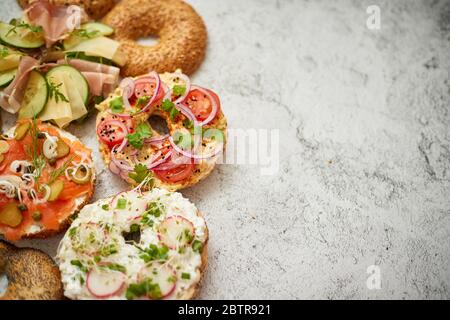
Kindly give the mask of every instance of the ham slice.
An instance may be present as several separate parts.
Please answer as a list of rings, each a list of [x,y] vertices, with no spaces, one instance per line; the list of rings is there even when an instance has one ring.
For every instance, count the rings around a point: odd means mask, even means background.
[[[117,85],[118,79],[113,75],[105,73],[95,72],[89,72],[81,72],[88,82],[90,91],[92,95],[97,96],[106,96],[113,90],[111,89]]]
[[[36,68],[39,64],[38,60],[28,56],[24,56],[21,60],[15,77],[8,87],[5,88],[0,94],[0,106],[6,111],[12,113],[16,113],[20,109],[23,98],[31,71]]]
[[[120,69],[116,67],[103,64],[89,61],[80,59],[71,59],[67,62],[81,72],[98,72],[103,73],[110,74],[118,78],[120,73]]]
[[[94,62],[84,60],[80,59],[72,59],[68,60],[59,60],[58,63],[61,64],[70,64],[83,74],[88,82],[90,89],[91,94],[95,96],[103,96],[105,97],[114,90],[118,83],[120,74],[120,69],[116,67]]]
[[[81,22],[86,19],[86,15],[82,8],[78,7],[70,7],[58,6],[51,4],[46,0],[41,0],[32,3],[25,12],[26,16],[31,24],[41,26],[44,31],[44,35],[46,42],[46,46],[49,47],[59,40],[64,38],[70,32],[77,27],[78,27]]]

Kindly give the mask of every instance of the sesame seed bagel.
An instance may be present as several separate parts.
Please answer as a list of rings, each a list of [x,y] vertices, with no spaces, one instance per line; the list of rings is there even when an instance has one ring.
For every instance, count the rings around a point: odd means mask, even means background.
[[[0,295],[0,300],[58,300],[64,298],[60,272],[57,266],[49,256],[40,250],[29,248],[18,248],[0,239],[0,274],[5,274],[8,282],[3,295]]]
[[[37,125],[39,131],[46,133],[47,137],[56,137],[62,140],[70,148],[69,153],[52,164],[49,160],[45,160],[39,176],[39,184],[42,188],[37,187],[35,178],[33,188],[26,187],[26,182],[30,175],[35,176],[36,172],[28,173],[22,167],[19,172],[12,169],[17,166],[34,165],[32,159],[26,154],[22,154],[21,150],[30,150],[32,143],[32,129],[28,129],[26,135],[19,141],[13,138],[16,134],[16,130],[20,125],[32,121],[26,120],[21,122],[7,131],[3,136],[2,144],[9,143],[9,150],[2,154],[3,159],[0,165],[0,183],[8,185],[13,184],[15,188],[16,195],[20,189],[21,200],[16,196],[11,198],[5,191],[0,191],[0,215],[7,216],[7,207],[12,204],[24,205],[18,224],[11,222],[11,217],[7,218],[0,216],[0,234],[9,240],[14,241],[27,238],[47,238],[67,229],[71,222],[72,218],[84,205],[88,203],[94,192],[96,176],[95,169],[92,160],[91,150],[86,147],[74,135],[51,125],[43,123]],[[68,180],[67,170],[71,170],[81,163],[89,168],[90,172],[89,176],[79,185],[72,180]],[[62,181],[63,190],[55,200],[51,200],[52,193],[51,174],[59,169],[60,175],[53,180]],[[44,200],[47,192],[42,187],[47,185],[51,192],[48,200]],[[36,190],[33,199],[30,194],[31,189]],[[45,139],[41,138],[38,144],[43,146]],[[66,170],[61,170],[66,165]],[[40,214],[35,216],[36,212]]]
[[[131,96],[129,100],[132,109],[126,110],[121,114],[116,114],[111,108],[116,106],[117,102],[123,100],[124,90],[121,85],[113,94],[96,107],[99,111],[96,123],[100,152],[106,164],[112,172],[118,175],[133,187],[143,182],[142,178],[137,179],[133,176],[136,172],[136,165],[142,165],[148,168],[149,174],[152,178],[149,184],[143,186],[144,189],[154,187],[174,191],[192,186],[208,176],[212,171],[219,160],[225,148],[227,136],[227,121],[220,107],[220,101],[215,93],[207,89],[189,85],[190,89],[186,89],[184,100],[177,104],[169,102],[176,101],[173,88],[187,86],[185,81],[187,77],[178,70],[174,73],[164,73],[159,76],[161,82],[160,91],[154,93],[155,99],[146,111],[140,112],[141,108],[136,101],[137,97]],[[192,152],[186,156],[180,150],[182,144],[187,138],[193,145],[196,138],[191,120],[181,111],[183,106],[191,111],[193,116],[199,116],[205,118],[207,114],[197,114],[205,111],[202,107],[197,108],[195,102],[200,106],[211,106],[213,99],[216,103],[217,109],[214,117],[197,131],[200,137],[197,143],[199,150],[194,152],[188,145],[187,149]],[[167,125],[169,133],[165,135],[148,126],[148,122],[149,116],[156,116],[163,119]],[[139,141],[135,141],[136,134],[141,126],[147,126],[148,135]],[[120,128],[115,127],[119,120],[127,129],[127,136],[122,135]],[[132,79],[136,84],[150,76],[146,75]],[[175,142],[177,135],[181,141]],[[217,135],[211,137],[210,133]],[[155,83],[149,82],[149,86]],[[203,93],[199,95],[200,89]]]
[[[192,74],[200,65],[204,58],[207,42],[207,32],[203,20],[190,5],[180,0],[154,0],[150,1],[140,0],[122,0],[104,17],[103,22],[116,29],[113,38],[121,42],[123,50],[127,57],[127,64],[121,69],[124,76],[137,76],[153,70],[160,72],[172,72],[179,68],[187,74]],[[157,44],[152,46],[139,45],[136,40],[149,36],[156,36],[160,39]]]
[[[56,257],[61,273],[65,296],[71,299],[189,299],[196,297],[207,263],[207,253],[208,231],[205,221],[197,208],[179,193],[172,193],[165,190],[155,188],[145,193],[138,189],[122,192],[113,197],[100,200],[83,208],[60,243]]]
[[[115,0],[48,0],[51,4],[63,6],[76,5],[82,7],[89,16],[95,19],[101,18],[109,11],[113,8],[116,2]],[[18,2],[22,8],[26,8],[30,4],[38,0],[18,0]]]

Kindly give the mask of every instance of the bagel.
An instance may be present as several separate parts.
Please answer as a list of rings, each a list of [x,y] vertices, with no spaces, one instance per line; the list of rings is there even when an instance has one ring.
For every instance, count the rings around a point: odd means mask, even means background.
[[[7,283],[6,289],[2,295],[0,292],[0,300],[56,300],[63,299],[63,289],[60,272],[58,268],[50,257],[42,251],[30,248],[18,248],[0,239],[0,274],[6,275]]]
[[[105,14],[113,8],[116,2],[115,0],[47,0],[52,4],[62,6],[77,5],[83,8],[88,15],[93,18],[96,19],[102,18]],[[29,7],[28,5],[39,0],[18,0],[19,5],[23,8]]]
[[[22,238],[45,238],[64,230],[70,225],[71,217],[87,203],[93,194],[95,182],[95,170],[92,163],[91,151],[87,148],[74,136],[49,124],[45,124],[30,120],[22,120],[4,134],[0,143],[0,213],[0,232],[9,240],[18,240]]]
[[[144,193],[136,188],[86,206],[81,211],[61,241],[56,257],[61,273],[65,296],[71,299],[190,299],[196,296],[207,262],[207,252],[208,230],[205,222],[195,205],[178,193],[171,193],[166,190],[156,188]]]
[[[124,76],[137,76],[154,70],[160,73],[167,72],[173,72],[178,68],[182,69],[186,74],[192,74],[200,65],[204,58],[207,42],[207,33],[205,25],[202,19],[190,5],[180,0],[154,0],[150,1],[140,0],[122,0],[104,17],[103,22],[116,30],[113,38],[121,42],[123,51],[127,57],[127,62],[122,70]],[[155,46],[146,46],[138,44],[135,40],[149,36],[156,36],[160,39]]]
[[[134,79],[126,78],[114,94],[97,106],[100,111],[97,116],[97,136],[100,146],[100,152],[106,164],[112,172],[119,175],[127,182],[133,186],[143,183],[143,177],[146,167],[151,178],[147,187],[158,187],[173,191],[194,185],[207,176],[213,169],[223,151],[226,141],[227,121],[221,110],[219,98],[212,91],[191,85],[188,77],[178,71],[174,73],[165,73],[160,76],[155,72]],[[152,114],[165,119],[170,134],[164,135],[152,129],[147,121]],[[139,139],[139,130],[143,130],[142,126],[149,132]],[[197,151],[185,152],[191,145],[193,141]],[[138,102],[144,98],[149,98],[143,103]],[[184,89],[184,93],[180,96],[178,91]],[[142,165],[137,173],[137,165]],[[195,136],[193,127],[197,128]],[[135,178],[139,172],[141,177]],[[192,125],[196,122],[197,126]],[[201,126],[202,130],[197,129]]]

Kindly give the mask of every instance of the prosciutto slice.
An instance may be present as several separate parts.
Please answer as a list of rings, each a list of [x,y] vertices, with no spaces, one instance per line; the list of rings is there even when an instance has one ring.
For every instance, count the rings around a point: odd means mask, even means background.
[[[94,62],[84,60],[80,59],[71,59],[69,60],[59,60],[58,63],[61,64],[70,64],[83,74],[88,82],[91,94],[95,96],[106,96],[113,91],[113,89],[117,86],[119,79],[120,69],[116,67]]]
[[[49,47],[59,40],[64,38],[67,34],[77,27],[78,27],[81,22],[86,19],[86,15],[82,8],[73,6],[70,7],[58,6],[51,4],[46,0],[41,0],[32,3],[25,12],[26,16],[31,24],[41,26],[44,31],[44,35],[46,42],[46,46]]]
[[[15,77],[13,81],[0,94],[0,106],[6,111],[10,113],[16,113],[20,109],[23,98],[31,71],[36,68],[39,64],[38,60],[28,56],[24,56],[21,60]]]
[[[80,59],[71,59],[67,62],[81,72],[98,72],[103,73],[110,74],[118,78],[120,73],[120,69],[116,67],[103,64],[89,61]]]
[[[112,88],[116,86],[118,79],[113,75],[105,73],[93,72],[81,72],[88,82],[90,91],[92,95],[97,96],[105,96],[109,94],[112,90]]]

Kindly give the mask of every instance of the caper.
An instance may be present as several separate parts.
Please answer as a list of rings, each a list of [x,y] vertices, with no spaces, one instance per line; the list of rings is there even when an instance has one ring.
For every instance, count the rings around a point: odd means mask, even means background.
[[[39,139],[43,139],[47,137],[46,136],[44,132],[38,132],[37,136]]]
[[[40,221],[42,218],[42,213],[39,211],[35,211],[34,213],[33,211],[32,217],[34,221]]]
[[[28,210],[27,206],[23,203],[21,203],[17,205],[17,208],[21,211],[23,212],[24,211]]]

